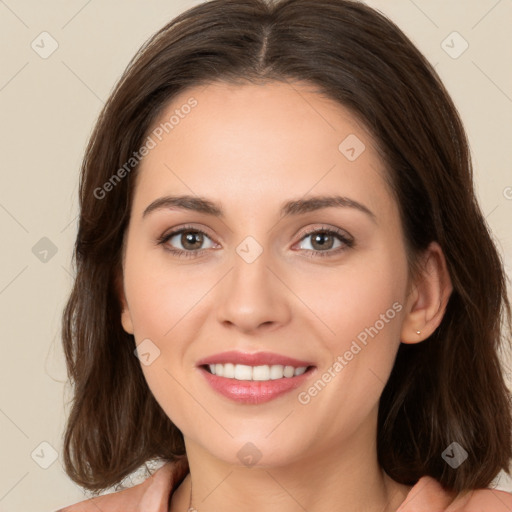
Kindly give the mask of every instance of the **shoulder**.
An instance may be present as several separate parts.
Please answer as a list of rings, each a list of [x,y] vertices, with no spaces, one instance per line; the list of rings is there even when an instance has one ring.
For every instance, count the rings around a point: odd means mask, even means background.
[[[100,510],[104,512],[168,512],[168,505],[170,496],[176,483],[181,480],[188,470],[187,464],[166,463],[143,482],[139,484],[121,491],[88,499],[61,509],[55,512],[94,512]]]
[[[512,494],[508,492],[489,488],[485,489],[475,489],[458,494],[444,490],[440,483],[432,477],[424,476],[415,484],[400,507],[397,512],[512,512]]]
[[[505,491],[488,488],[489,489],[478,489],[472,490],[461,495],[446,509],[446,512],[512,512],[512,494]]]

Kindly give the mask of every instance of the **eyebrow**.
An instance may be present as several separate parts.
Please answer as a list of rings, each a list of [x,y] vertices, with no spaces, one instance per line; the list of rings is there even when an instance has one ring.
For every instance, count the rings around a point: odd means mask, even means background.
[[[368,208],[364,205],[352,199],[343,196],[335,195],[327,196],[316,196],[305,199],[301,199],[290,200],[282,204],[280,211],[281,216],[290,215],[299,215],[318,210],[331,207],[356,209],[368,215],[375,224],[376,222],[376,215]],[[181,195],[177,196],[165,196],[157,199],[150,204],[143,212],[142,217],[144,218],[153,212],[160,210],[175,209],[175,208],[193,211],[222,218],[224,218],[224,211],[220,205],[204,197],[187,195]]]

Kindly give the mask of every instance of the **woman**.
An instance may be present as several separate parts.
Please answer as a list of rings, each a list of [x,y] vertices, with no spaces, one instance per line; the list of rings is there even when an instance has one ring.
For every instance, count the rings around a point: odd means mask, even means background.
[[[345,0],[213,0],[188,10],[159,31],[132,60],[100,116],[83,163],[80,190],[80,220],[76,246],[77,278],[64,314],[63,337],[69,374],[76,391],[64,441],[64,462],[71,479],[96,493],[116,484],[151,458],[165,461],[164,467],[137,486],[65,508],[65,512],[85,510],[204,511],[257,510],[446,511],[465,510],[511,511],[512,495],[487,488],[500,470],[508,470],[512,456],[510,403],[498,356],[502,319],[511,324],[503,266],[474,195],[468,144],[457,111],[432,67],[394,24],[364,4]]]

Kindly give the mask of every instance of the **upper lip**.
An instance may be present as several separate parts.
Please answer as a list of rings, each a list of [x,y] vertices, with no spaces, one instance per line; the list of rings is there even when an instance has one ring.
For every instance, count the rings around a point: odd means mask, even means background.
[[[304,367],[313,366],[311,362],[300,360],[290,357],[270,352],[265,352],[249,353],[237,351],[225,351],[227,352],[218,353],[204,358],[198,361],[197,365],[200,366],[212,364],[223,364],[227,363],[247,365],[250,366],[275,365],[292,366],[297,368]]]

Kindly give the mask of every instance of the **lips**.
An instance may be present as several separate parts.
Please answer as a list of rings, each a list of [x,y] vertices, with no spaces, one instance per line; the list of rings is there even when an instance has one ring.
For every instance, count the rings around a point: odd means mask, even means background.
[[[213,364],[223,364],[230,363],[236,365],[261,366],[266,365],[270,366],[274,365],[291,366],[296,368],[313,366],[313,363],[309,361],[301,360],[278,354],[269,352],[248,353],[236,351],[226,351],[228,352],[219,353],[205,358],[198,361],[197,365],[201,366]]]
[[[235,351],[230,351],[213,355],[200,360],[197,364],[202,375],[213,390],[235,402],[246,404],[259,404],[276,398],[298,387],[315,372],[315,367],[311,362],[269,352],[247,353]]]

